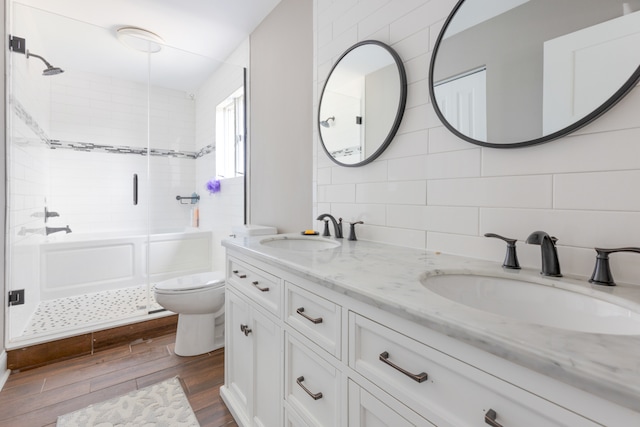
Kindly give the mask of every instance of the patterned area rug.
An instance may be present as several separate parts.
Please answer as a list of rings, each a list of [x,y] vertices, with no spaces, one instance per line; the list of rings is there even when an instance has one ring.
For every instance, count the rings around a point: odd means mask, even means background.
[[[177,377],[174,378],[134,391],[126,395],[114,398],[59,417],[57,423],[57,427],[199,427],[199,424]]]

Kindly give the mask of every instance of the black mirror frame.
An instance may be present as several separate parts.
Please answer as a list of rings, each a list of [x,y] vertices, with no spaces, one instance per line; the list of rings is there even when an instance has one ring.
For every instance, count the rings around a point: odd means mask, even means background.
[[[468,136],[463,134],[453,127],[446,119],[439,108],[436,101],[433,88],[434,84],[433,78],[434,66],[439,48],[445,32],[449,24],[457,12],[466,0],[459,0],[446,20],[438,36],[432,53],[429,70],[429,93],[431,102],[437,115],[446,128],[461,139],[476,145],[493,148],[520,148],[544,143],[552,141],[568,135],[590,123],[602,115],[616,104],[640,82],[640,65],[625,83],[610,97],[606,101],[583,118],[560,130],[547,135],[531,140],[511,143],[494,143],[476,140]]]
[[[389,145],[399,129],[405,109],[407,96],[407,81],[405,69],[402,61],[398,54],[391,47],[384,43],[376,40],[366,40],[357,43],[346,50],[338,59],[330,71],[325,81],[318,104],[318,111],[317,124],[319,139],[324,150],[327,155],[332,161],[341,166],[350,167],[356,167],[365,165],[371,162],[381,155]],[[334,71],[344,57],[354,50],[364,45],[376,45],[382,47],[390,53],[397,67],[400,80],[400,95],[395,118],[392,127],[384,140],[378,149],[371,155],[359,163],[348,164],[340,162],[333,157],[327,149],[323,140],[320,122],[321,122],[320,111],[326,87]]]

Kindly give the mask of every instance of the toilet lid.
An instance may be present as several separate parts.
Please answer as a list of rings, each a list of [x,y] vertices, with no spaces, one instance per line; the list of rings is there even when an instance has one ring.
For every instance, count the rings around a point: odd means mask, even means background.
[[[160,282],[155,285],[155,289],[161,291],[169,291],[174,292],[194,290],[220,286],[224,284],[224,272],[205,272],[207,273],[202,273],[179,277]]]

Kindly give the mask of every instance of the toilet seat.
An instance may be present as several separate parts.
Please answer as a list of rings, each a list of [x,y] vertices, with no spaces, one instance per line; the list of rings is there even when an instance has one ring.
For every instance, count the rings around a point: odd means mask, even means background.
[[[160,282],[156,284],[154,289],[157,294],[179,294],[201,292],[206,290],[215,289],[224,286],[224,272],[208,272],[179,277]]]

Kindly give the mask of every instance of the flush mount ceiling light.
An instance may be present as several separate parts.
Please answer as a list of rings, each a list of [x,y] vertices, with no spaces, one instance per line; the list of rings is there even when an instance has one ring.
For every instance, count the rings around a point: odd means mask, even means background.
[[[147,53],[155,53],[160,51],[164,42],[162,38],[156,34],[147,30],[136,27],[129,26],[118,28],[116,32],[118,40],[125,45],[136,50]]]

